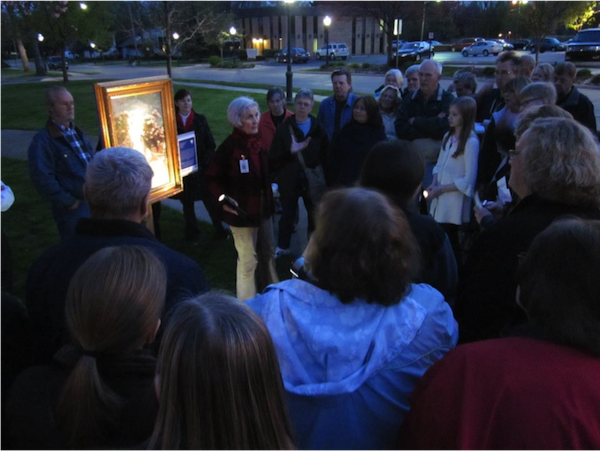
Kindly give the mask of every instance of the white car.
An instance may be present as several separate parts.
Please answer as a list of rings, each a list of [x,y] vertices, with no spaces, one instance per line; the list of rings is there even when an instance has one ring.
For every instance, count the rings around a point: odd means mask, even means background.
[[[331,43],[326,46],[322,46],[315,54],[317,59],[323,59],[327,58],[328,52],[332,61],[338,58],[345,60],[349,57],[349,49],[345,43]]]
[[[470,46],[465,48],[462,52],[463,57],[482,55],[485,56],[492,54],[496,56],[503,51],[503,47],[500,43],[493,41],[481,41],[477,42]]]

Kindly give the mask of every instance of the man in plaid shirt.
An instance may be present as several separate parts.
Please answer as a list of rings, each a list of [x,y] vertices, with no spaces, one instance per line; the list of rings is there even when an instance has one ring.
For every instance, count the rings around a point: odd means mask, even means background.
[[[46,91],[46,99],[49,111],[49,118],[46,125],[33,139],[28,151],[28,161],[30,177],[35,187],[42,197],[50,202],[53,216],[56,222],[61,239],[73,235],[78,220],[82,217],[89,217],[89,209],[83,195],[83,187],[87,166],[94,154],[91,144],[80,129],[74,126],[74,99],[68,90],[61,86],[53,86]]]

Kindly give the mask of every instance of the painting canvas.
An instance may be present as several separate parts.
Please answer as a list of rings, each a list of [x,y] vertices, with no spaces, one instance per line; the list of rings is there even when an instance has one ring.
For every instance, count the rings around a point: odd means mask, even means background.
[[[100,126],[105,147],[123,146],[132,148],[144,154],[154,173],[149,201],[154,202],[172,196],[182,190],[178,145],[176,132],[171,79],[162,77],[149,78],[96,84],[95,89],[100,121]]]

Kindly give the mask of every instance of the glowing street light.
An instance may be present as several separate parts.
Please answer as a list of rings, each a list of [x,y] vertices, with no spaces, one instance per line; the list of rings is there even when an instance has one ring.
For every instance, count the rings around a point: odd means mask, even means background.
[[[87,10],[88,6],[86,3],[82,2],[80,2],[79,5],[82,10]]]
[[[172,36],[174,40],[178,40],[180,36],[177,32],[174,32],[172,35]]]
[[[235,36],[237,33],[237,31],[235,27],[233,25],[229,30],[230,35]]]
[[[323,22],[325,29],[325,46],[327,54],[326,59],[326,67],[329,67],[330,56],[329,45],[329,25],[330,27],[332,21],[330,17],[326,16],[323,20]]]
[[[96,48],[96,44],[92,42],[91,41],[90,46],[93,50],[94,49]]]
[[[44,36],[40,33],[38,33],[37,36],[37,38],[39,42],[43,42],[44,40]]]

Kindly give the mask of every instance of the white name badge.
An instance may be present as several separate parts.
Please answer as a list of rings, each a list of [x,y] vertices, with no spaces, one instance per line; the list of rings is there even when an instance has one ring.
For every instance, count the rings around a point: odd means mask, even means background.
[[[239,161],[240,167],[240,172],[243,173],[249,173],[249,163],[247,159],[243,159]]]

